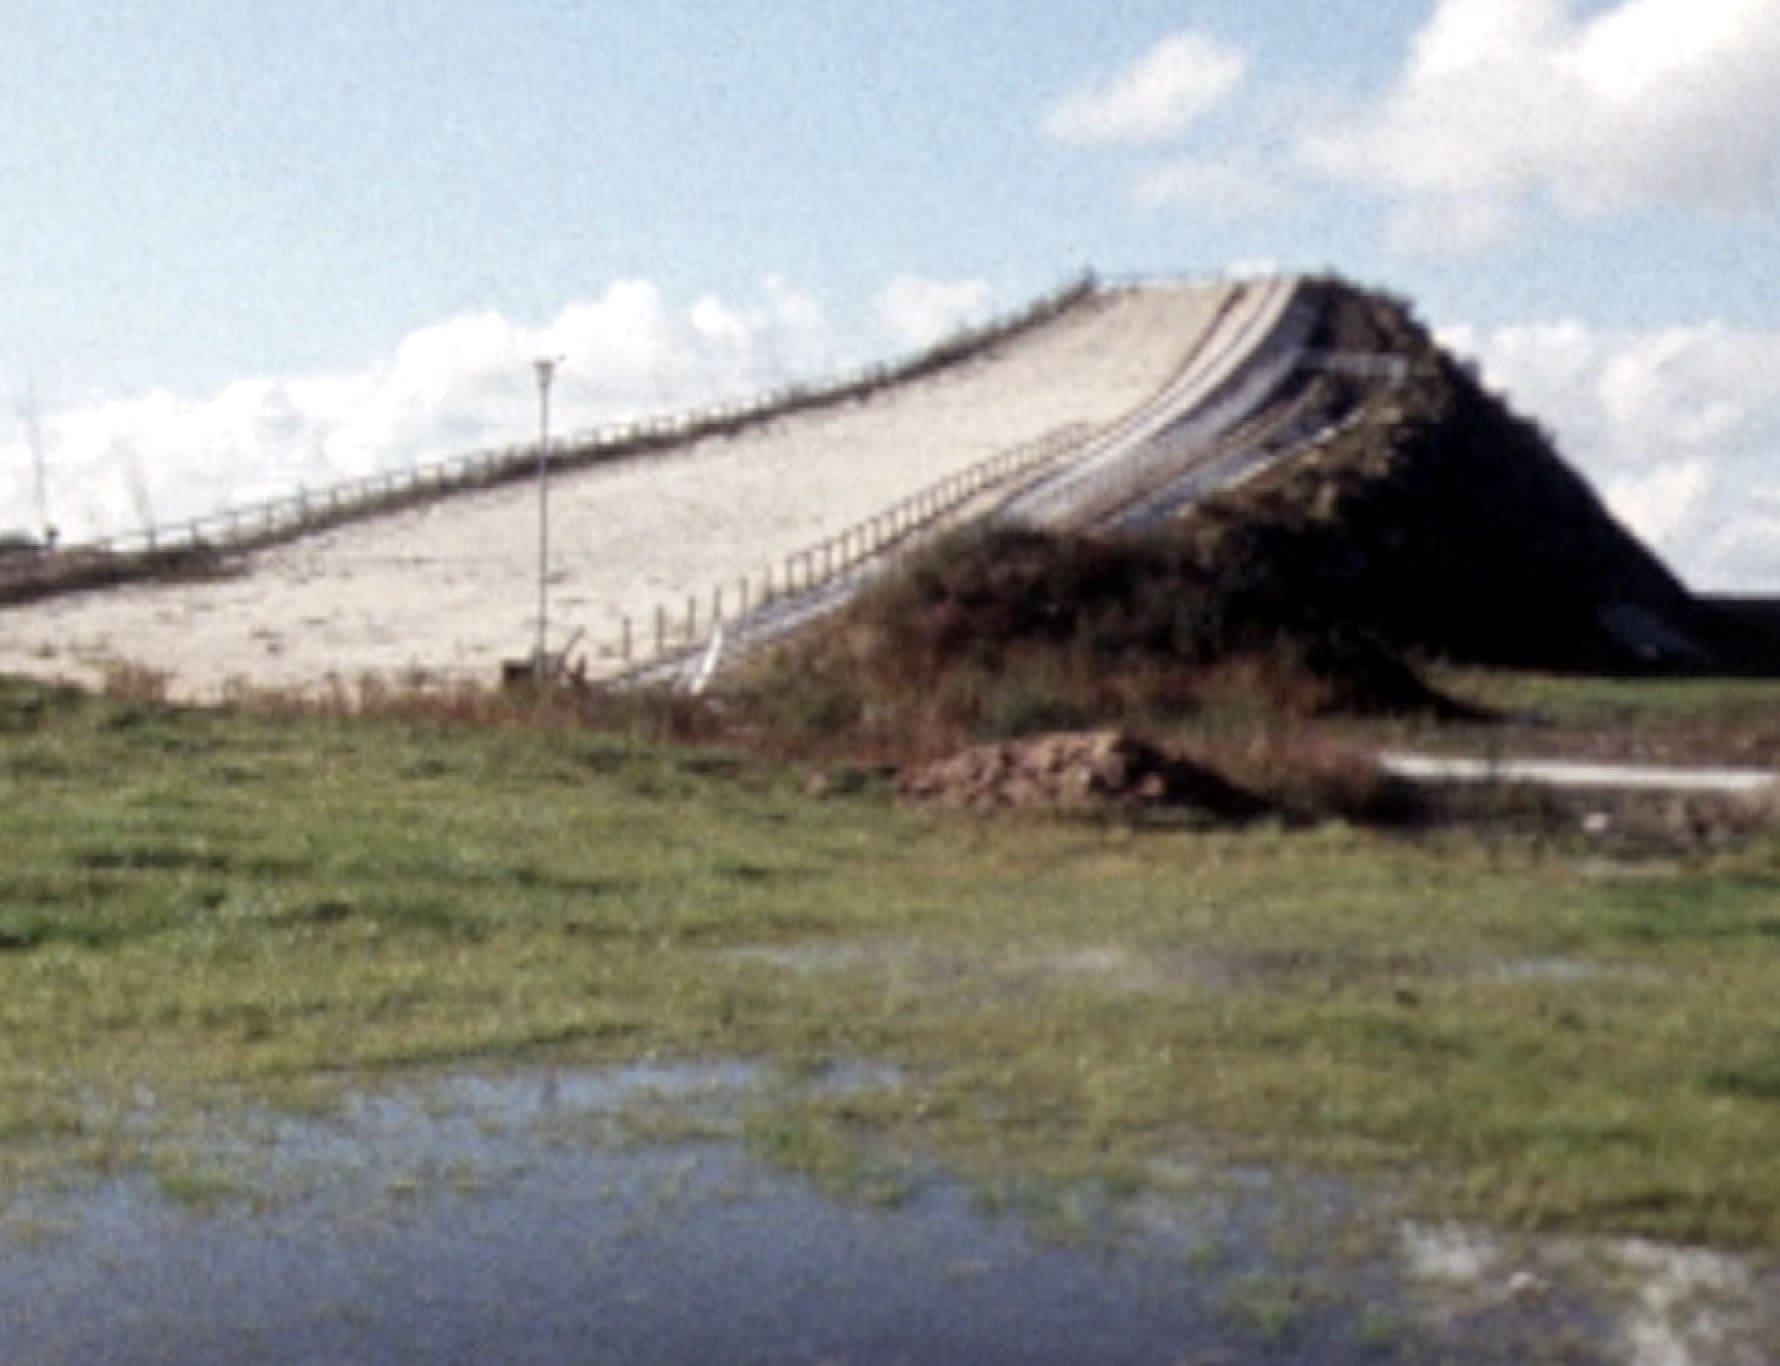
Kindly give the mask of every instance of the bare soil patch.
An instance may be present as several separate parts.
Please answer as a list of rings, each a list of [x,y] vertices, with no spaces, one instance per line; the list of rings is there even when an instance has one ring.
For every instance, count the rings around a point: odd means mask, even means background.
[[[1269,804],[1202,766],[1121,730],[1101,730],[1085,732],[1055,732],[1003,743],[972,746],[947,757],[908,769],[898,783],[903,796],[947,806],[980,809],[1051,807],[1063,808],[1169,806],[1194,808],[1220,820],[1249,820],[1270,810]]]

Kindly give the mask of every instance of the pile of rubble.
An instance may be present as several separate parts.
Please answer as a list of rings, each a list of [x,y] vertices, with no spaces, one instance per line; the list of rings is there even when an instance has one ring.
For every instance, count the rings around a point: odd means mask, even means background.
[[[1264,812],[1266,804],[1206,769],[1121,731],[1051,733],[1006,743],[974,746],[949,757],[903,771],[899,786],[904,797],[968,809],[1116,806],[1189,806],[1228,819],[1249,819]]]

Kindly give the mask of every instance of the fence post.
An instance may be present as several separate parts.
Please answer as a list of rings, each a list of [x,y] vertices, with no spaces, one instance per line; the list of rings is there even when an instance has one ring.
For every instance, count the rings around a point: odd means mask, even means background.
[[[687,611],[685,633],[685,639],[688,644],[696,640],[696,596],[689,595],[687,601]]]

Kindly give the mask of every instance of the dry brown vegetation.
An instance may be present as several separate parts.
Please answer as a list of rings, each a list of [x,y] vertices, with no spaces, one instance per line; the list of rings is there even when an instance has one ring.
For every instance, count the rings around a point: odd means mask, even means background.
[[[1269,713],[1300,717],[1341,711],[1458,713],[1463,707],[1427,686],[1402,659],[1368,635],[1290,599],[1242,566],[1208,566],[1177,540],[1099,540],[1016,530],[964,531],[936,545],[826,624],[783,647],[736,689],[741,705],[786,741],[819,748],[839,740],[891,758],[930,755],[968,743],[1087,726],[1167,727],[1218,699],[1240,694]]]

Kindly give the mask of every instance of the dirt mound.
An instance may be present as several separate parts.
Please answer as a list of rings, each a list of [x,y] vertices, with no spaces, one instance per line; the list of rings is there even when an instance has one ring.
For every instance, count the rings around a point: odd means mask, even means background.
[[[1265,591],[1327,618],[1347,622],[1395,646],[1473,663],[1587,672],[1699,671],[1719,663],[1711,617],[1650,550],[1614,519],[1593,489],[1563,460],[1547,434],[1485,388],[1466,365],[1449,356],[1401,300],[1331,284],[1322,344],[1335,353],[1398,358],[1404,371],[1368,387],[1339,433],[1189,512],[1182,529],[1200,563],[1216,567],[1228,583]]]
[[[1187,806],[1227,819],[1250,819],[1266,811],[1266,804],[1212,772],[1124,732],[1105,730],[1086,732],[1056,732],[1005,743],[974,746],[940,760],[905,771],[898,786],[905,797],[969,809],[1118,806]]]

